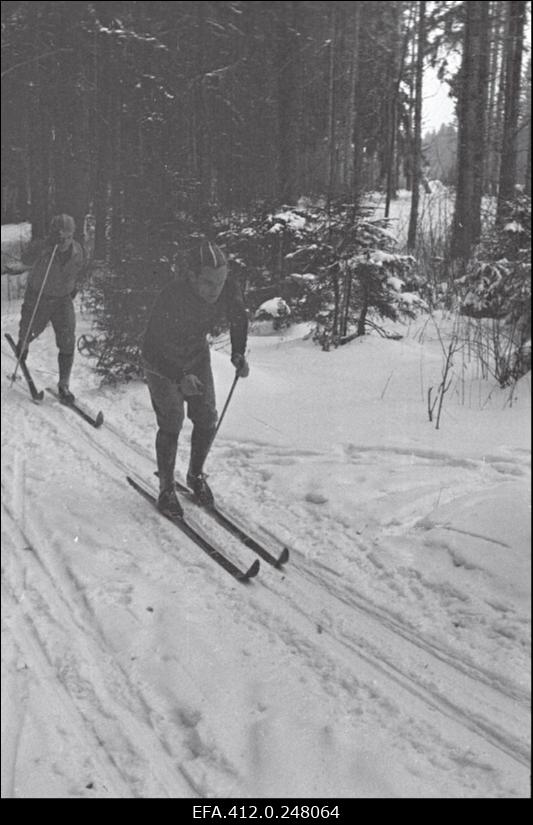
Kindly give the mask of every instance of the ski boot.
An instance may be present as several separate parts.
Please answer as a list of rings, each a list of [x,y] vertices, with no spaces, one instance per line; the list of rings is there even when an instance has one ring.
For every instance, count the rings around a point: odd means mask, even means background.
[[[75,401],[75,397],[73,393],[69,389],[69,387],[59,382],[58,387],[58,392],[59,398],[61,402],[67,405],[72,405]]]
[[[164,490],[160,493],[157,503],[157,507],[162,514],[172,519],[183,519],[184,513],[173,486]]]
[[[194,475],[188,471],[186,479],[187,485],[193,492],[199,504],[207,508],[214,507],[214,496],[206,480],[207,476],[203,473],[201,473]]]

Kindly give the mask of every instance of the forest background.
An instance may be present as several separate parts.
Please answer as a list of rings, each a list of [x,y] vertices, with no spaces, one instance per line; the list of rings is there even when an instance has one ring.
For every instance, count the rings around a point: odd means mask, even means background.
[[[30,222],[34,238],[44,236],[51,216],[59,211],[73,214],[89,260],[82,306],[95,316],[95,334],[79,342],[105,378],[127,378],[139,374],[139,343],[152,298],[179,266],[180,254],[192,232],[210,232],[224,248],[241,280],[252,315],[275,297],[277,325],[310,319],[315,325],[315,341],[328,350],[374,329],[386,335],[380,321],[444,307],[480,324],[473,334],[482,359],[504,387],[530,369],[530,132],[531,76],[527,27],[529,2],[470,2],[2,2],[2,223]],[[424,82],[429,71],[447,86],[456,111],[452,121],[424,134]],[[453,207],[442,225],[427,224],[420,201],[438,185],[446,187]],[[410,218],[403,249],[390,228],[395,199],[406,190],[410,193]],[[6,260],[2,269],[16,271],[18,262]]]

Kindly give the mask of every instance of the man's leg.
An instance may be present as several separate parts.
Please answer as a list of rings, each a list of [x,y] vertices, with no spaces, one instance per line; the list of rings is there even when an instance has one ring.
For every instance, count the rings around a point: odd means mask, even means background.
[[[193,423],[189,466],[187,474],[187,484],[195,493],[199,501],[206,506],[212,506],[214,502],[212,493],[205,479],[203,468],[215,434],[217,421],[217,412],[213,376],[209,357],[207,357],[201,369],[196,372],[204,387],[203,395],[191,397],[188,401],[188,416]]]
[[[37,293],[26,291],[21,311],[17,347],[19,358],[22,354],[22,361],[27,357],[29,344],[43,332],[51,318],[51,308],[50,303],[47,299],[42,297],[34,316],[35,305],[38,297]]]
[[[156,436],[156,456],[158,469],[160,492],[174,488],[174,476],[178,442],[178,434],[158,429]]]
[[[72,299],[68,296],[58,300],[51,319],[55,334],[58,351],[58,367],[59,373],[58,390],[61,398],[71,404],[75,399],[69,388],[72,368],[74,359],[75,339],[75,313]]]
[[[150,394],[152,405],[156,414],[158,429],[156,436],[156,456],[158,471],[160,493],[158,503],[159,508],[163,513],[172,517],[182,517],[183,512],[175,493],[174,474],[179,434],[183,423],[184,414],[183,405],[183,397],[178,388],[177,382],[157,374],[149,364],[145,364],[145,374]]]

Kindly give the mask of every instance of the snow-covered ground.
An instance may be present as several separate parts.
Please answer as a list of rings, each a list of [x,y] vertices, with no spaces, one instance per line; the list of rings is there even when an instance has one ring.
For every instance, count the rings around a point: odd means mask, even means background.
[[[454,212],[456,194],[454,189],[444,185],[438,180],[428,180],[427,184],[428,188],[420,187],[418,213],[418,245],[430,256],[443,254],[447,234],[450,230]],[[412,192],[402,189],[397,191],[397,197],[390,201],[389,209],[390,229],[397,241],[398,251],[404,250],[407,243]],[[364,205],[374,209],[374,217],[384,217],[387,196],[381,192],[367,193],[364,199]],[[482,204],[482,220],[487,221],[495,219],[496,200],[492,197],[484,197]]]
[[[429,182],[429,192],[421,186],[418,218],[419,236],[423,235],[426,244],[431,248],[436,249],[446,234],[451,224],[454,209],[455,193],[452,189],[445,187],[439,180]],[[411,198],[411,192],[407,190],[399,190],[396,198],[391,201],[389,209],[390,227],[397,240],[399,251],[406,246],[408,232]],[[384,217],[386,198],[384,193],[374,192],[365,197],[365,205],[375,208],[375,217]]]
[[[445,400],[440,430],[427,420],[427,390],[441,380],[442,353],[436,330],[422,317],[395,342],[372,336],[325,354],[307,338],[301,326],[276,335],[249,338],[250,377],[238,384],[206,468],[219,503],[272,548],[290,547],[291,560],[282,573],[262,563],[258,577],[246,586],[234,581],[124,482],[131,472],[155,489],[153,445],[156,424],[143,382],[102,390],[88,360],[77,357],[72,387],[88,408],[105,412],[105,426],[95,431],[48,395],[40,407],[31,403],[24,384],[7,378],[14,362],[2,336],[2,796],[6,798],[324,797],[333,798],[524,798],[529,796],[530,664],[530,377],[523,378],[512,396],[478,377],[476,365],[461,363]],[[56,352],[51,329],[31,347],[29,365],[40,388],[55,384]],[[245,567],[255,556],[189,504],[189,520],[207,531],[234,561]],[[220,408],[234,376],[225,347],[212,351]],[[20,301],[3,301],[1,330],[16,335]],[[180,443],[179,470],[186,468],[190,428],[187,423]],[[78,333],[91,321],[80,317]]]

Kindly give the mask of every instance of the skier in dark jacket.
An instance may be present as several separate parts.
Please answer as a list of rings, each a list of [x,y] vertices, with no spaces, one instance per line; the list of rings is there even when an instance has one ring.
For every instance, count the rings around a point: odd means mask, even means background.
[[[59,382],[58,391],[62,400],[72,404],[74,396],[70,391],[69,386],[75,347],[75,314],[73,302],[85,264],[83,248],[74,238],[75,222],[71,216],[62,213],[52,219],[48,239],[31,243],[22,256],[22,261],[30,267],[21,313],[17,349],[21,361],[27,357],[29,344],[41,334],[50,321],[54,329],[58,353]]]
[[[176,279],[160,293],[152,310],[145,336],[142,350],[146,379],[157,420],[156,451],[160,489],[158,504],[160,511],[172,517],[182,517],[183,511],[175,493],[174,474],[179,433],[183,424],[185,403],[188,416],[193,425],[187,483],[201,504],[212,507],[214,500],[202,469],[215,432],[218,417],[207,335],[225,314],[230,324],[231,360],[241,378],[247,377],[249,370],[245,355],[248,321],[241,290],[237,282],[229,274],[225,256],[217,245],[202,237],[194,239]]]

